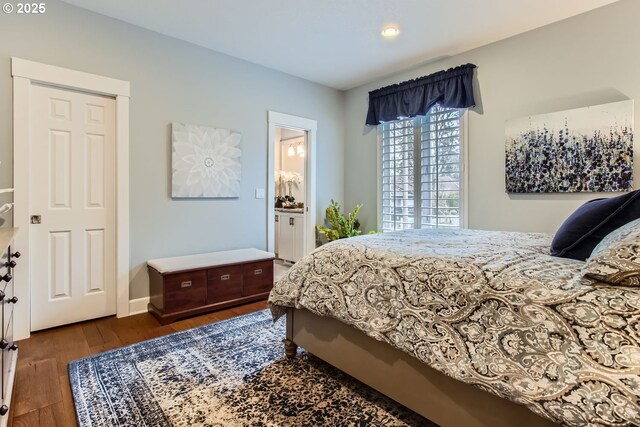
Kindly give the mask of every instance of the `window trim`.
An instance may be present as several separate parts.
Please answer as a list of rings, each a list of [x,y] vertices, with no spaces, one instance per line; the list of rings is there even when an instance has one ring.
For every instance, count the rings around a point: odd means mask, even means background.
[[[461,140],[460,144],[461,160],[460,169],[461,167],[460,194],[461,228],[464,229],[468,228],[468,162],[469,154],[468,146],[469,110],[466,108],[460,117],[460,136]],[[377,183],[376,187],[377,193],[377,231],[381,233],[383,229],[382,224],[383,220],[382,191],[382,132],[376,131],[376,141],[377,154],[376,158],[377,164]]]

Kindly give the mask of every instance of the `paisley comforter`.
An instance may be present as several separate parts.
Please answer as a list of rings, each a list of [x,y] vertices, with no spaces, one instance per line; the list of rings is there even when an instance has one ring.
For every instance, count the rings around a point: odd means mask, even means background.
[[[636,288],[612,287],[579,277],[583,262],[549,256],[550,235],[469,230],[411,230],[341,240],[322,246],[301,260],[274,287],[268,300],[276,317],[288,307],[305,308],[317,314],[336,318],[359,329],[371,337],[399,348],[447,375],[526,406],[541,415],[568,426],[640,426],[640,290]]]

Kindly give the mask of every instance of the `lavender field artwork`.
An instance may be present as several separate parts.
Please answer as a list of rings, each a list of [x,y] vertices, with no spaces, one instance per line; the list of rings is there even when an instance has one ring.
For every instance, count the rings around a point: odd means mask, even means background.
[[[515,119],[506,122],[506,191],[512,193],[598,192],[619,192],[632,190],[633,150],[633,100],[618,102]]]

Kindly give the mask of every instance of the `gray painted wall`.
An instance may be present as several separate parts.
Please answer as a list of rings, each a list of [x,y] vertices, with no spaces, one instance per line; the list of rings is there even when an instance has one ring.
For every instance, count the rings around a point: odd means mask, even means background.
[[[254,188],[266,188],[267,178],[267,111],[272,110],[318,120],[317,164],[334,166],[317,168],[317,218],[324,218],[323,209],[331,199],[343,200],[343,165],[344,97],[342,92],[205,49],[77,8],[58,1],[48,0],[46,14],[38,16],[0,14],[0,158],[0,187],[11,186],[12,180],[12,134],[12,114],[10,60],[12,56],[131,81],[130,145],[131,299],[148,296],[148,278],[144,262],[151,258],[246,247],[266,248],[267,201],[254,199]],[[169,123],[176,121],[239,130],[243,136],[241,196],[235,200],[170,200],[170,138]]]
[[[469,115],[469,227],[482,229],[546,232],[553,233],[565,218],[578,206],[588,199],[612,195],[587,193],[535,195],[509,195],[505,193],[504,166],[505,121],[512,118],[629,99],[640,99],[640,27],[637,23],[640,12],[640,0],[624,0],[608,6],[480,48],[426,65],[350,90],[346,94],[345,145],[345,202],[348,209],[357,203],[365,203],[361,213],[363,227],[368,230],[376,227],[377,206],[376,131],[364,132],[368,91],[469,62],[477,64],[478,105]],[[640,165],[636,155],[635,189],[640,181]],[[640,124],[640,103],[635,104],[635,125]]]

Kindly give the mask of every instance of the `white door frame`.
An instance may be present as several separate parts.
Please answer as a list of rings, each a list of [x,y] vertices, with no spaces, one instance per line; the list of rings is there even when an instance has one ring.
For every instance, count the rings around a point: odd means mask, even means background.
[[[20,229],[14,240],[14,249],[20,251],[23,256],[18,260],[19,266],[14,273],[15,294],[21,302],[14,307],[14,339],[19,340],[30,337],[30,295],[31,291],[29,251],[29,217],[30,213],[29,198],[30,96],[30,90],[33,83],[38,83],[60,88],[83,91],[89,93],[114,97],[116,101],[116,272],[116,297],[117,317],[129,316],[129,110],[130,88],[129,82],[12,57],[13,92],[13,142],[14,156],[13,169],[14,191],[14,226]]]
[[[299,130],[306,132],[305,177],[304,176],[305,196],[304,234],[303,243],[306,254],[315,249],[316,233],[315,235],[316,217],[316,144],[317,124],[316,120],[286,114],[272,111],[268,111],[268,146],[267,195],[267,251],[274,252],[275,245],[275,212],[274,208],[275,186],[275,143],[276,127],[281,127]]]

